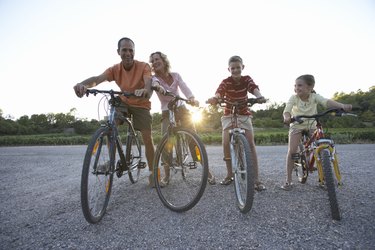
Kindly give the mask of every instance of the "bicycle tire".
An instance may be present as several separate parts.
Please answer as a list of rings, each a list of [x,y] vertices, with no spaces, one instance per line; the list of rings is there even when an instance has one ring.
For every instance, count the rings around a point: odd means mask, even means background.
[[[133,184],[137,182],[139,178],[140,174],[140,170],[139,165],[141,161],[142,156],[141,151],[141,146],[139,138],[139,135],[129,134],[127,137],[126,148],[126,152],[125,156],[128,167],[128,175],[130,180]]]
[[[230,150],[232,162],[232,167],[234,175],[234,185],[235,193],[237,201],[237,205],[239,209],[242,213],[248,213],[251,209],[253,204],[254,194],[254,168],[252,164],[250,147],[246,137],[240,133],[234,133],[233,136],[233,141],[234,143],[230,145]]]
[[[154,178],[156,190],[161,201],[166,207],[175,212],[183,212],[192,208],[198,203],[202,196],[207,185],[208,173],[208,159],[205,147],[198,135],[188,129],[178,128],[170,135],[165,133],[158,146],[155,154],[154,163]],[[162,182],[165,178],[169,178],[167,184]],[[176,142],[182,142],[177,147]],[[181,146],[184,150],[179,150]],[[181,161],[179,164],[177,161]]]
[[[97,223],[101,220],[105,213],[108,205],[112,187],[114,170],[114,142],[111,138],[109,130],[106,126],[98,129],[92,137],[88,145],[85,156],[82,170],[81,181],[81,205],[84,216],[88,222],[93,224]]]
[[[338,202],[337,200],[335,186],[332,169],[333,167],[330,155],[330,153],[329,149],[323,149],[320,153],[321,158],[322,160],[322,164],[325,184],[328,192],[328,196],[330,205],[332,218],[335,220],[339,220],[341,219]]]

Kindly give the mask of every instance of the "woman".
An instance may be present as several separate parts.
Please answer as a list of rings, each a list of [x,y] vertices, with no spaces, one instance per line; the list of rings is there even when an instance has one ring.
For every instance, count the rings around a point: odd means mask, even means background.
[[[178,73],[174,72],[170,72],[170,63],[166,55],[160,52],[155,52],[150,55],[150,61],[154,75],[153,76],[152,85],[156,86],[160,85],[162,87],[166,90],[174,94],[179,95],[179,88],[188,100],[196,106],[199,106],[199,102],[195,100],[194,96],[189,88]],[[161,94],[162,91],[158,91],[157,94],[161,103],[162,115],[162,124],[161,126],[162,134],[166,134],[169,123],[169,115],[168,104],[172,97]],[[191,114],[182,102],[180,102],[177,111],[176,115],[176,119],[180,120],[183,127],[194,128],[194,124],[192,123]],[[209,172],[208,183],[212,185],[216,183],[215,177]],[[169,176],[165,176],[161,181],[162,185],[167,185],[169,181]]]

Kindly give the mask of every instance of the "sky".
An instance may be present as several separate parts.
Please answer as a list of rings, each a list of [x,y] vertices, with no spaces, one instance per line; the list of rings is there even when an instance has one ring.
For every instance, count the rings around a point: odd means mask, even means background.
[[[98,119],[98,109],[99,97],[76,97],[73,86],[89,77],[101,74],[109,67],[121,61],[117,51],[117,42],[122,36],[130,37],[135,43],[135,59],[148,62],[151,52],[160,51],[167,55],[171,63],[172,71],[179,73],[203,106],[208,98],[212,97],[221,81],[229,76],[227,61],[233,55],[242,56],[245,67],[243,75],[250,75],[259,86],[261,93],[272,103],[285,103],[293,93],[294,80],[301,74],[313,74],[316,80],[315,91],[329,99],[337,92],[351,93],[358,90],[367,91],[375,84],[375,0],[369,0],[172,0],[139,0],[135,1],[109,0],[0,0],[0,108],[5,116],[16,118],[25,115],[55,113],[68,113],[72,108],[76,109],[75,116],[84,119]],[[152,112],[160,112],[160,104],[155,94],[152,98]],[[102,83],[97,89],[118,89],[115,83]]]

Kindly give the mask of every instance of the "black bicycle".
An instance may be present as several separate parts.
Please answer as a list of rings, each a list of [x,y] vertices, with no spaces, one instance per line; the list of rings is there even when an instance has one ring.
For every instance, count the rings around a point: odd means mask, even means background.
[[[116,107],[120,105],[121,101],[119,97],[124,96],[129,97],[135,95],[130,93],[107,90],[87,89],[86,96],[92,94],[96,96],[98,94],[103,94],[109,105],[109,115],[107,121],[95,132],[90,141],[87,148],[82,169],[81,186],[81,203],[84,216],[89,223],[98,223],[104,215],[109,201],[113,182],[113,176],[115,172],[118,178],[127,172],[130,180],[133,184],[137,182],[140,174],[140,169],[145,168],[146,163],[142,161],[142,153],[139,133],[135,131],[132,122],[132,117],[126,114],[124,115],[116,111]],[[120,133],[116,123],[116,120],[127,125],[125,136],[120,139]],[[118,157],[116,162],[116,152]]]
[[[208,175],[208,159],[205,147],[198,135],[190,129],[182,128],[179,120],[176,120],[176,112],[181,101],[190,104],[189,100],[183,98],[168,91],[165,95],[173,97],[168,105],[169,111],[169,125],[167,133],[163,137],[157,147],[154,160],[154,179],[157,192],[159,197],[164,205],[173,211],[180,212],[186,211],[194,207],[203,195],[207,183]]]

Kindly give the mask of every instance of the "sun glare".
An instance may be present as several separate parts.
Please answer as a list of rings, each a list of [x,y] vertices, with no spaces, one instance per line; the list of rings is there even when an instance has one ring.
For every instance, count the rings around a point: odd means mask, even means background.
[[[195,123],[199,123],[202,119],[202,112],[201,114],[200,110],[192,112],[192,121]]]

